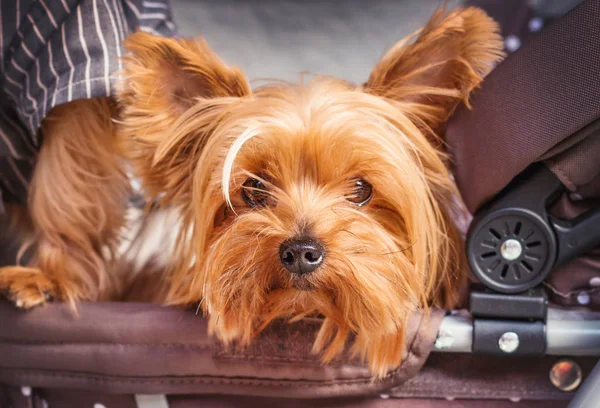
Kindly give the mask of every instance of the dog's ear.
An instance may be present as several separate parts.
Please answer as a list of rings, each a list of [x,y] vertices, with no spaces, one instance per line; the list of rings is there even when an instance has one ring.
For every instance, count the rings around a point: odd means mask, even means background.
[[[468,104],[469,95],[480,83],[482,79],[502,57],[503,44],[498,24],[477,7],[465,9],[455,9],[449,12],[439,8],[424,28],[395,45],[374,68],[364,88],[366,92],[403,102],[411,102],[415,104],[414,109],[410,109],[424,125],[437,134],[443,131],[443,126],[459,102],[464,101]]]
[[[160,37],[143,32],[136,32],[124,42],[128,54],[124,59],[124,68],[120,76],[120,86],[117,93],[120,109],[121,134],[126,155],[133,163],[147,194],[151,197],[163,196],[166,202],[172,202],[191,193],[191,181],[193,170],[222,112],[233,103],[243,97],[251,95],[249,83],[243,74],[236,68],[226,65],[208,46],[203,39],[177,39]]]
[[[128,37],[124,45],[129,54],[124,58],[125,66],[122,85],[121,96],[126,106],[134,106],[142,111],[146,110],[150,114],[154,114],[156,110],[166,111],[175,115],[180,114],[192,106],[197,98],[240,97],[251,94],[250,87],[244,75],[236,68],[227,66],[208,46],[203,39],[177,39],[160,37],[140,31]]]

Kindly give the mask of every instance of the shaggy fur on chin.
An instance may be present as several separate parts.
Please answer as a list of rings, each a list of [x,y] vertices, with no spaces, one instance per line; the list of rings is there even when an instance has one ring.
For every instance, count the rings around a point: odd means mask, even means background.
[[[135,292],[135,299],[182,306],[199,305],[209,319],[210,331],[225,343],[247,344],[274,319],[321,315],[325,319],[313,346],[326,363],[342,351],[353,334],[352,352],[367,361],[374,377],[382,377],[400,365],[409,313],[434,307],[454,308],[465,279],[461,237],[452,219],[457,193],[443,146],[444,125],[459,102],[465,101],[501,56],[502,42],[497,25],[478,8],[438,11],[421,31],[393,47],[376,66],[365,83],[357,86],[338,79],[319,77],[298,84],[276,83],[252,90],[242,72],[223,63],[202,40],[164,39],[140,32],[131,36],[116,107],[109,101],[80,101],[56,110],[54,116],[70,116],[69,126],[46,120],[48,134],[34,178],[30,211],[34,225],[37,254],[29,267],[0,268],[0,283],[22,307],[43,303],[45,294],[66,301],[110,299]],[[177,209],[180,226],[173,255],[164,270],[127,278],[109,272],[118,260],[114,236],[123,225],[125,180],[121,154],[134,166],[148,199],[156,201],[160,207]],[[292,272],[281,253],[284,243],[300,238],[317,244],[320,264],[310,273]],[[89,121],[96,123],[98,138],[89,135]],[[85,137],[75,130],[85,123]],[[60,206],[71,200],[69,213]],[[44,179],[60,174],[58,182]]]

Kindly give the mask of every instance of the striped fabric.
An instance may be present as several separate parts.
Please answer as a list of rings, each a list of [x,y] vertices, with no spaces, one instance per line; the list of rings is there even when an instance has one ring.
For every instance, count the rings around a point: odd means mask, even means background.
[[[0,0],[0,213],[2,209],[2,202],[25,202],[29,183],[41,141],[39,130],[40,124],[52,107],[77,99],[109,96],[114,89],[115,73],[121,66],[122,42],[127,34],[138,29],[165,36],[175,36],[176,32],[171,16],[171,11],[167,0]]]

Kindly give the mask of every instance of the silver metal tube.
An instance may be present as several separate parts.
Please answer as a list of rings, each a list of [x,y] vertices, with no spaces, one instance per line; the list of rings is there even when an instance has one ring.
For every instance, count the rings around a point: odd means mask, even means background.
[[[597,408],[600,403],[600,362],[598,362],[594,368],[569,404],[568,408]]]
[[[551,310],[548,313],[546,329],[546,354],[551,355],[574,356],[600,356],[600,314],[577,311]],[[472,341],[473,329],[471,317],[466,313],[445,316],[438,331],[438,335],[434,345],[433,351],[444,352],[457,352],[468,353],[472,351]]]
[[[464,315],[457,315],[445,316],[440,326],[434,346],[433,351],[448,352],[470,353],[472,350],[472,344],[473,326],[471,317],[468,314]]]
[[[600,321],[557,321],[549,320],[547,323],[547,336],[546,334],[547,348],[546,353],[550,355],[589,356],[600,356]]]

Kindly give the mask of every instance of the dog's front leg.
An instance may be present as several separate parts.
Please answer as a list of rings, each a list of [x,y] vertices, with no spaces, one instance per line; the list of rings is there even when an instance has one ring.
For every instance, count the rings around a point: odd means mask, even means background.
[[[29,192],[29,210],[34,229],[34,251],[32,259],[27,266],[11,266],[0,269],[0,291],[8,292],[8,296],[20,307],[27,308],[43,303],[49,298],[73,303],[79,300],[98,300],[114,298],[119,293],[120,283],[110,268],[126,208],[128,181],[118,154],[118,147],[112,115],[112,102],[107,99],[89,99],[72,102],[53,109],[42,125],[43,140]]]

